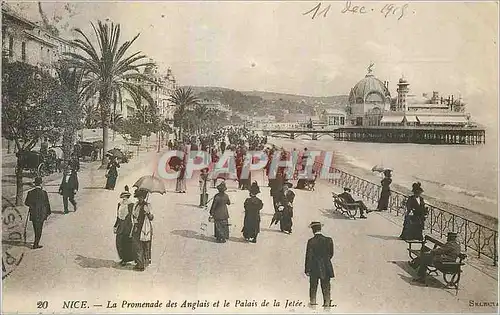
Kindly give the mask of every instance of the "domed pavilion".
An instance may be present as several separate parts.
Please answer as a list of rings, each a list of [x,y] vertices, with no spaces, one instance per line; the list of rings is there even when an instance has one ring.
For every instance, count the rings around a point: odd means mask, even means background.
[[[351,89],[349,97],[349,104],[351,124],[361,126],[375,126],[379,125],[384,111],[390,110],[391,98],[388,88],[388,81],[383,82],[374,76],[372,72],[373,63],[368,68],[368,72],[365,77],[361,80]]]

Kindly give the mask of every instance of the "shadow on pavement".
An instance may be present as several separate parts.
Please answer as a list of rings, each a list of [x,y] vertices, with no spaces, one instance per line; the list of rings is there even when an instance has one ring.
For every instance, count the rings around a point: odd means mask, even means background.
[[[331,209],[320,209],[321,214],[326,217],[332,219],[351,220],[350,218],[343,214],[338,212]]]
[[[21,247],[32,248],[32,242],[17,241],[9,240],[2,240],[2,245],[8,245],[17,247]]]
[[[61,215],[65,214],[64,211],[53,211],[50,213],[55,214],[59,214]],[[71,211],[67,213],[73,212],[75,211]]]
[[[374,235],[368,234],[367,236],[380,239],[383,240],[402,240],[398,237],[400,236],[388,235]]]
[[[243,243],[247,243],[247,242],[244,238],[240,237],[229,237],[229,241],[234,242]]]
[[[171,234],[187,238],[195,239],[208,242],[217,243],[215,239],[215,238],[208,236],[203,235],[191,230],[175,230],[171,232]]]
[[[417,275],[417,270],[412,268],[407,261],[390,261],[388,262],[396,265],[406,272],[407,275],[398,274],[400,278],[409,284],[413,286],[429,287],[433,288],[437,288],[442,289],[447,287],[438,280],[433,277],[428,275],[426,278],[426,285],[416,282],[412,281]]]
[[[193,207],[200,209],[202,209],[198,206],[200,205],[185,203],[176,203],[176,205],[186,206]]]
[[[282,234],[284,232],[282,232],[278,229],[263,228],[259,229],[263,232],[273,232]]]
[[[133,266],[133,265],[120,266],[118,262],[111,260],[95,258],[87,257],[81,255],[77,255],[75,259],[75,262],[80,266],[84,268],[111,268],[125,270],[132,270]]]
[[[82,189],[87,190],[104,190],[105,188],[101,186],[99,187],[85,187]]]

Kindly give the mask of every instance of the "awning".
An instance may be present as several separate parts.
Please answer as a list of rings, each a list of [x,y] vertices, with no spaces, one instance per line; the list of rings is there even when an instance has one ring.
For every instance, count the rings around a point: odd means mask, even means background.
[[[413,115],[406,115],[408,116],[404,116],[406,117],[406,121],[409,123],[418,123],[417,117]]]
[[[418,120],[419,120],[421,124],[443,125],[463,125],[467,123],[467,121],[466,117],[462,116],[418,116]]]
[[[383,116],[380,122],[381,123],[402,123],[404,117],[402,116]]]

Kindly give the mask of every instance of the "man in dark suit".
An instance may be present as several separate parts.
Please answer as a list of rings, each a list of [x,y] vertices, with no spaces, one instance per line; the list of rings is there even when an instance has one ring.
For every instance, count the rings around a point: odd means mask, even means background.
[[[67,168],[64,170],[62,181],[59,188],[59,192],[63,197],[64,214],[68,214],[68,199],[72,204],[76,213],[77,208],[77,204],[74,198],[77,191],[78,191],[79,185],[77,176],[77,172],[74,168],[71,172],[70,176]]]
[[[427,272],[427,268],[429,265],[433,265],[437,267],[444,262],[455,262],[460,254],[460,245],[457,241],[457,232],[449,232],[447,236],[447,242],[443,246],[433,249],[429,252],[424,253],[419,259],[417,259],[413,267],[418,269],[418,278],[414,279],[414,281],[425,284],[425,277]]]
[[[356,201],[352,196],[350,193],[352,189],[345,187],[344,192],[338,195],[341,198],[347,203],[351,203],[355,204],[359,207],[360,211],[360,219],[364,219],[368,218],[364,215],[365,210],[368,214],[370,212],[367,208],[365,204],[360,200]]]
[[[29,220],[32,221],[33,226],[35,235],[35,241],[34,239],[33,249],[42,248],[39,244],[41,238],[43,226],[44,222],[51,213],[51,209],[49,201],[47,192],[41,188],[42,180],[40,177],[36,177],[34,182],[35,188],[29,191],[25,201],[25,205],[29,207]]]
[[[306,252],[305,265],[305,273],[310,279],[310,305],[312,306],[316,305],[316,298],[318,283],[320,280],[324,302],[323,307],[330,307],[330,279],[334,277],[334,273],[333,266],[331,262],[334,253],[333,242],[332,238],[322,235],[321,230],[322,224],[319,222],[312,222],[310,226],[314,235],[314,237],[308,240]]]

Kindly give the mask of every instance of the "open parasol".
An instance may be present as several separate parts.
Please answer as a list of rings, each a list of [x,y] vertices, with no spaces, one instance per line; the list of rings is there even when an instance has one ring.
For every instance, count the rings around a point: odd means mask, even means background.
[[[145,190],[149,192],[150,193],[158,193],[162,194],[166,193],[166,189],[164,184],[162,180],[159,178],[152,175],[145,175],[147,176],[143,176],[137,180],[133,187],[136,187],[141,190]]]
[[[376,165],[372,168],[372,172],[377,172],[381,173],[388,170],[391,171],[393,170],[390,168],[386,168],[382,166]]]
[[[121,159],[122,158],[125,156],[123,152],[119,149],[117,148],[113,148],[115,149],[108,150],[107,153],[109,155],[111,155]]]

